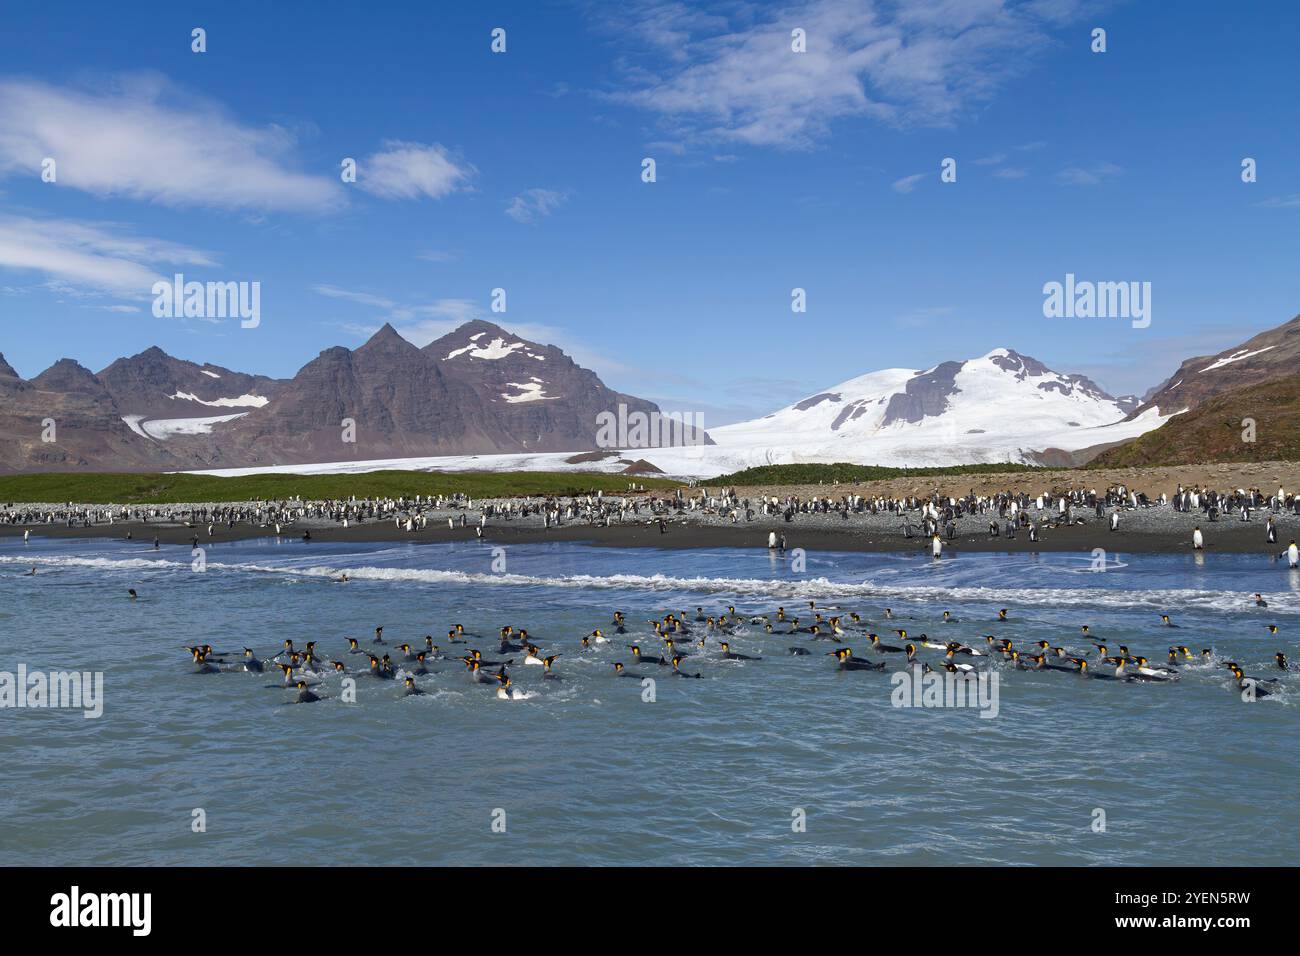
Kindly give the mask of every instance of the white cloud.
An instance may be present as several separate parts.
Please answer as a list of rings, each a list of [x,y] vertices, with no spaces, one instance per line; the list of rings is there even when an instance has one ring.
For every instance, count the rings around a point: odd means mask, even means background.
[[[68,284],[75,291],[86,289],[137,298],[149,296],[152,284],[163,277],[159,270],[160,266],[210,266],[215,264],[209,253],[161,240],[123,234],[117,225],[54,219],[41,220],[12,216],[0,216],[0,267],[41,273],[57,285]]]
[[[437,144],[430,145],[389,139],[382,144],[382,150],[367,157],[358,165],[356,186],[383,199],[399,199],[440,198],[464,187],[476,172],[473,166],[456,161],[444,146]]]
[[[326,297],[354,302],[355,303],[383,309],[390,309],[395,307],[395,303],[391,300],[384,297],[362,292],[357,292],[346,290],[330,285],[318,285],[313,287],[313,291]]]
[[[1056,181],[1063,185],[1097,185],[1124,172],[1121,166],[1107,162],[1102,162],[1086,167],[1069,167],[1057,174]]]
[[[1006,180],[1015,180],[1025,178],[1028,174],[1026,169],[1015,167],[1004,167],[994,171],[993,175],[998,178]]]
[[[1286,196],[1271,197],[1254,205],[1261,207],[1270,208],[1291,208],[1300,207],[1300,194],[1293,194]]]
[[[904,194],[912,192],[918,182],[924,179],[926,174],[922,173],[918,173],[898,179],[892,183],[892,188],[897,192]]]
[[[445,263],[457,260],[458,254],[454,252],[442,250],[425,250],[416,254],[415,258],[434,263]]]
[[[175,206],[318,211],[342,202],[341,183],[328,177],[308,175],[291,169],[286,162],[295,138],[279,126],[256,127],[239,122],[214,103],[176,89],[167,79],[151,74],[120,77],[102,91],[88,92],[23,80],[0,81],[0,173],[38,176],[45,156],[57,162],[57,187],[69,187],[101,197],[124,197]]]
[[[506,207],[505,214],[521,223],[531,223],[549,215],[567,201],[567,194],[553,190],[536,188],[526,190],[513,198]]]
[[[904,0],[892,4],[871,0],[811,0],[764,13],[749,5],[715,5],[719,13],[706,13],[676,2],[637,7],[636,22],[609,23],[609,27],[642,39],[648,54],[627,68],[628,88],[610,96],[660,114],[681,134],[787,148],[808,147],[827,134],[833,121],[847,117],[867,117],[898,125],[950,126],[972,104],[988,100],[1011,77],[1023,71],[1034,54],[1052,42],[1049,30],[1073,18],[1077,4],[1072,0],[1017,2],[1010,0]],[[806,53],[791,52],[791,31],[795,26],[806,30]]]
[[[379,313],[378,324],[362,323],[347,323],[342,326],[353,334],[366,337],[373,334],[385,322],[389,322],[408,340],[422,346],[461,325],[483,315],[483,311],[476,301],[463,298],[443,298],[424,303],[406,303],[378,294],[348,290],[330,285],[316,285],[312,290],[323,296],[360,305]]]

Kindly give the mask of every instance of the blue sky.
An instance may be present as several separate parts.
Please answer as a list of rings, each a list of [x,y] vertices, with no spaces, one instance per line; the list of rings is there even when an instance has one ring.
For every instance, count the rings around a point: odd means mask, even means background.
[[[511,3],[6,3],[0,53],[0,350],[25,377],[68,355],[94,369],[155,344],[180,357],[287,377],[327,346],[356,345],[387,320],[419,345],[476,316],[565,349],[615,387],[723,423],[762,413],[852,376],[889,365],[921,368],[1010,346],[1064,372],[1084,372],[1116,394],[1153,386],[1187,356],[1215,352],[1300,313],[1300,110],[1293,62],[1300,12],[1293,3],[1089,3],[1070,0],[940,0],[926,3],[819,0],[804,4],[519,2]],[[179,270],[189,279],[262,283],[262,325],[153,317],[151,281]],[[1122,319],[1044,319],[1042,286],[1070,272],[1085,280],[1152,282],[1152,326],[1138,330]],[[507,313],[487,311],[492,288],[507,289]],[[343,157],[359,161],[358,183],[339,181]],[[793,287],[807,289],[808,312],[790,312]],[[1242,158],[1258,161],[1258,183],[1241,182]],[[207,30],[207,53],[191,52],[191,28]],[[1092,28],[1107,30],[1107,52],[1090,52]],[[957,182],[940,182],[940,162],[957,159]],[[657,160],[657,183],[641,182],[642,158]],[[789,50],[794,27],[807,30],[807,53]],[[490,52],[492,28],[506,29],[506,53]],[[40,181],[45,156],[57,160],[57,182]]]

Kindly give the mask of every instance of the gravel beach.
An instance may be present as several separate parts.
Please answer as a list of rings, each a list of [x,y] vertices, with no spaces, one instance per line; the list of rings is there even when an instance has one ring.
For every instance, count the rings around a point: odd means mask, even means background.
[[[603,546],[669,548],[767,548],[769,531],[785,536],[787,548],[846,551],[928,551],[929,545],[913,512],[911,538],[905,535],[902,519],[893,514],[796,514],[788,523],[779,516],[755,515],[753,520],[700,510],[667,513],[664,529],[643,508],[641,514],[603,526],[576,520],[547,528],[541,514],[489,519],[481,535],[486,542],[581,541]],[[1201,526],[1207,552],[1256,553],[1274,558],[1292,538],[1300,537],[1300,518],[1285,510],[1274,515],[1279,544],[1269,544],[1264,533],[1268,510],[1256,509],[1247,523],[1228,513],[1211,523],[1203,512],[1179,513],[1167,504],[1123,510],[1117,532],[1089,509],[1076,510],[1083,523],[1043,528],[1036,543],[1020,528],[1013,539],[989,535],[989,515],[964,515],[956,520],[956,537],[945,541],[945,553],[1081,551],[1103,548],[1110,552],[1190,552],[1193,528]],[[1180,485],[1227,489],[1259,487],[1266,492],[1300,487],[1300,467],[1295,462],[1095,471],[1069,471],[896,478],[858,484],[736,487],[739,498],[869,496],[988,494],[1005,491],[1023,491],[1035,495],[1055,489],[1104,488],[1119,483],[1155,498],[1175,491]],[[300,519],[282,529],[281,537],[300,539],[307,530],[315,542],[388,541],[437,542],[475,539],[480,506],[489,502],[475,501],[472,508],[449,507],[425,511],[427,527],[407,532],[390,518],[342,524],[325,519]],[[231,528],[217,524],[210,538],[206,524],[192,525],[159,519],[68,527],[64,524],[0,525],[0,537],[20,536],[28,526],[33,534],[64,538],[107,537],[133,540],[150,548],[155,537],[165,545],[228,541],[276,535],[275,529],[242,522]],[[206,505],[200,503],[150,506],[174,513]],[[686,490],[688,495],[718,492],[717,485]],[[30,506],[39,509],[67,507],[62,504]],[[635,496],[647,503],[650,494]]]

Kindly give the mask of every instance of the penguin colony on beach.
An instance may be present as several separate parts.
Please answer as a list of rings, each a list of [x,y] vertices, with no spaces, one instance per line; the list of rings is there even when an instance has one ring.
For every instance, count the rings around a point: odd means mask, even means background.
[[[246,646],[240,652],[216,651],[209,645],[186,646],[195,674],[278,672],[279,681],[266,686],[293,692],[293,702],[312,703],[334,696],[326,692],[332,679],[350,677],[391,683],[394,696],[423,696],[432,676],[450,675],[450,680],[486,686],[499,699],[524,700],[537,694],[518,689],[508,667],[538,667],[539,682],[564,680],[556,664],[562,657],[625,649],[628,653],[606,654],[610,677],[641,679],[660,676],[700,679],[700,664],[720,660],[760,667],[765,655],[734,650],[734,638],[775,643],[769,654],[833,658],[835,672],[892,671],[919,665],[924,673],[943,671],[959,676],[1001,669],[1059,672],[1074,680],[1151,684],[1177,682],[1187,668],[1225,670],[1244,701],[1282,694],[1287,686],[1280,676],[1263,677],[1246,674],[1235,660],[1222,659],[1209,647],[1195,652],[1183,643],[1171,644],[1163,658],[1151,658],[1099,639],[1088,624],[1080,626],[1078,639],[1056,645],[1044,639],[1022,647],[1010,638],[988,635],[972,644],[891,626],[902,619],[921,627],[921,616],[899,616],[883,607],[876,624],[889,622],[887,643],[863,616],[810,602],[804,619],[790,615],[783,606],[770,613],[739,612],[733,605],[711,616],[699,607],[689,622],[685,612],[673,612],[634,626],[617,610],[605,629],[598,628],[576,640],[577,647],[562,653],[545,653],[526,630],[504,625],[493,638],[452,625],[441,645],[430,635],[415,643],[387,640],[380,625],[366,645],[352,636],[338,658],[324,655],[313,640],[298,648],[290,638],[269,658]],[[987,621],[992,627],[1015,626],[1015,615],[1004,607]],[[1274,669],[1286,673],[1293,669],[1285,652],[1278,650],[1273,659]],[[931,623],[941,631],[960,620],[946,610]],[[1169,615],[1160,615],[1159,627],[1183,630]],[[496,652],[490,659],[476,645],[491,643]],[[1269,606],[1261,594],[1252,596],[1256,609]],[[1276,637],[1278,626],[1260,625]]]
[[[1265,516],[1262,538],[1269,547],[1279,544],[1279,523],[1300,519],[1300,495],[1280,487],[1272,494],[1259,488],[1218,490],[1179,486],[1174,494],[1149,495],[1118,483],[1104,489],[1056,489],[1038,494],[1016,491],[943,495],[937,488],[925,495],[864,493],[857,482],[837,485],[835,495],[742,496],[735,487],[648,492],[632,481],[625,495],[594,491],[578,495],[476,499],[465,494],[218,503],[199,505],[10,505],[0,510],[0,526],[55,526],[89,528],[120,523],[205,530],[209,541],[224,533],[257,529],[314,540],[310,530],[299,532],[298,525],[310,524],[317,530],[389,523],[401,531],[415,533],[438,528],[444,520],[448,530],[468,533],[470,524],[479,539],[512,522],[547,531],[573,525],[657,527],[661,534],[678,525],[767,522],[823,524],[829,516],[849,521],[882,515],[897,520],[891,533],[928,539],[940,534],[949,542],[957,539],[961,523],[988,520],[989,537],[1014,539],[1022,532],[1032,544],[1051,529],[1087,525],[1090,519],[1107,520],[1110,532],[1117,532],[1144,511],[1173,512],[1209,524],[1233,514],[1246,523]],[[785,535],[768,529],[768,548],[785,552]],[[1212,547],[1198,524],[1191,536],[1194,550]],[[1300,567],[1300,552],[1293,543],[1280,554],[1293,567]],[[197,533],[190,538],[193,548],[201,541]]]

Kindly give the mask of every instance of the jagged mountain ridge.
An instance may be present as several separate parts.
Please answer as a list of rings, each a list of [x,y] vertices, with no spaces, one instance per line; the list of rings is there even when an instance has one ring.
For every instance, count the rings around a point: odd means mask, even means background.
[[[10,439],[0,451],[0,469],[11,471],[74,468],[138,470],[251,467],[391,458],[519,452],[586,452],[596,448],[597,414],[625,406],[631,411],[658,412],[653,403],[614,391],[555,346],[536,344],[487,321],[465,324],[421,350],[386,324],[358,349],[327,348],[290,379],[276,379],[174,358],[156,347],[116,361],[96,375],[71,360],[61,360],[28,383],[0,355],[0,438]],[[51,416],[61,420],[57,443],[40,443],[40,422]]]

